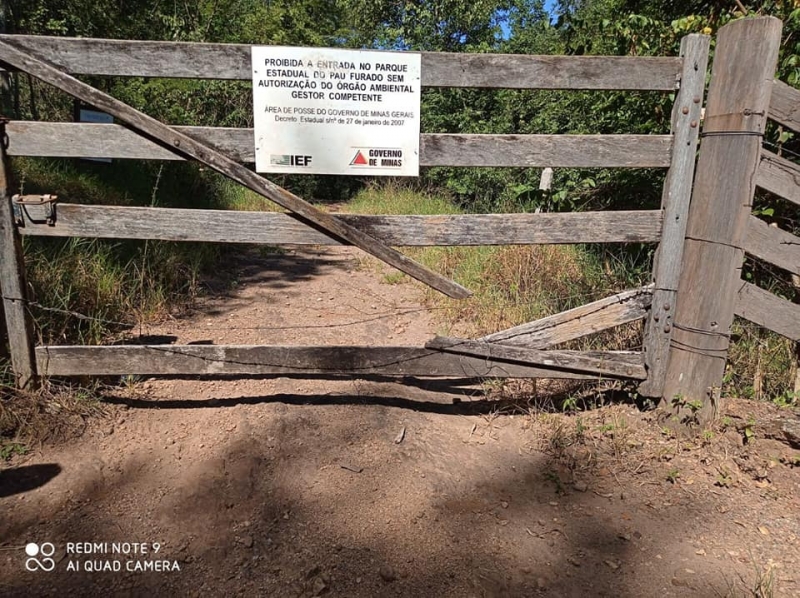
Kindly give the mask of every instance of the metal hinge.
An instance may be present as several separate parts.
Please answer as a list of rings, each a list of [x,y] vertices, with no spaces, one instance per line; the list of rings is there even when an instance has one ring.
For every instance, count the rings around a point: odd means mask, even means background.
[[[15,222],[18,226],[25,226],[25,215],[32,223],[41,223],[41,220],[33,219],[25,207],[29,206],[44,206],[45,223],[50,226],[54,226],[56,221],[56,204],[58,197],[55,195],[45,194],[47,195],[13,195],[12,200],[13,214]]]

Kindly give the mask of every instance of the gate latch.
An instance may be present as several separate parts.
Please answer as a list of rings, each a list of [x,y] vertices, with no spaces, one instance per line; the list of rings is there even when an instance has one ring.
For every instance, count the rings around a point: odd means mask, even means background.
[[[41,218],[37,219],[32,217],[27,208],[37,206],[44,206],[44,222],[50,226],[54,226],[56,221],[56,204],[58,197],[55,195],[45,194],[47,195],[13,195],[12,200],[13,212],[15,221],[18,226],[24,226],[25,222],[24,215],[27,215],[29,220],[34,223],[42,223]]]

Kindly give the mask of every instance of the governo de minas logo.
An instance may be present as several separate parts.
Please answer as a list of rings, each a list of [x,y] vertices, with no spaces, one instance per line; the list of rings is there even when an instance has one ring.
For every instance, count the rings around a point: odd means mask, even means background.
[[[29,571],[36,571],[40,570],[48,572],[55,568],[55,561],[52,557],[55,553],[55,548],[54,544],[47,542],[40,544],[30,542],[25,547],[25,552],[28,557],[25,562],[25,568]]]

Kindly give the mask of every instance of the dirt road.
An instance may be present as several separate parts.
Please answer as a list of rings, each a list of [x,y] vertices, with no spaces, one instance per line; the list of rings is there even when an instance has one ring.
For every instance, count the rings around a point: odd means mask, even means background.
[[[666,436],[647,414],[622,404],[575,416],[545,415],[486,399],[476,387],[374,381],[275,378],[255,380],[146,380],[108,392],[108,418],[91,422],[82,438],[65,446],[41,448],[0,473],[0,594],[7,596],[73,595],[170,596],[727,596],[772,581],[775,596],[800,595],[800,468],[791,465],[799,453],[769,439],[746,445],[733,423],[693,446]],[[289,255],[254,255],[232,266],[239,282],[231,292],[204,300],[195,314],[144,330],[164,342],[234,344],[422,344],[438,331],[435,317],[421,304],[419,289],[409,284],[388,284],[370,268],[359,268],[352,249],[334,248]],[[121,554],[113,542],[147,543],[148,555]],[[33,541],[41,549],[27,571],[24,547]],[[730,421],[745,420],[750,406],[734,403]],[[48,564],[46,543],[54,544],[53,572],[39,569]],[[67,543],[100,543],[83,555]]]

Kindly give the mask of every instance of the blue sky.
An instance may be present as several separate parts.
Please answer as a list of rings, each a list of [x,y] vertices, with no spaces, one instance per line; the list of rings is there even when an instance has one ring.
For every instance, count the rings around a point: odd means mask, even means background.
[[[510,31],[507,22],[501,22],[501,36],[504,40],[510,38]],[[552,15],[554,9],[557,4],[557,0],[545,0],[544,5],[545,10]]]

